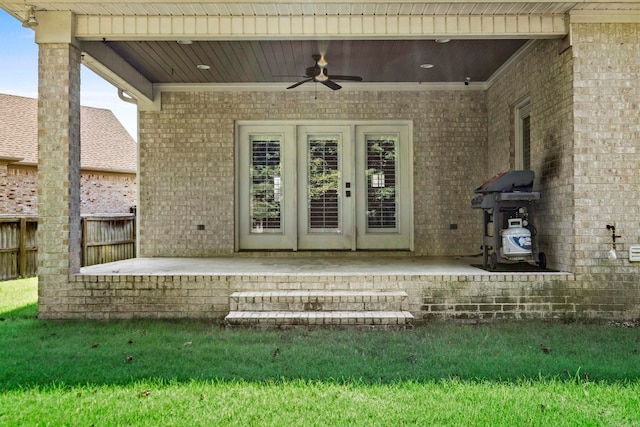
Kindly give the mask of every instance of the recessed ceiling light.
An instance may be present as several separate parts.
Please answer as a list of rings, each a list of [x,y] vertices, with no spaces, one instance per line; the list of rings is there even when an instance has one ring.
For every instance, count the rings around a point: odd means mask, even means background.
[[[450,39],[446,39],[442,38],[444,39],[435,39],[436,44],[437,43],[441,43],[442,44],[447,43],[451,41]]]
[[[194,42],[191,40],[177,40],[177,43],[183,45],[190,45]]]
[[[421,68],[425,69],[429,69],[434,68],[434,65],[429,63],[423,63],[425,64],[421,64],[420,67]]]
[[[211,67],[209,65],[203,64],[198,64],[196,67],[201,70],[209,70]]]

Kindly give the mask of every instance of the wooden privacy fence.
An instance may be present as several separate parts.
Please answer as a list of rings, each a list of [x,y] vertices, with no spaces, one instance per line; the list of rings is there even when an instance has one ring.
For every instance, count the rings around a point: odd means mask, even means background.
[[[81,260],[82,266],[86,266],[116,261],[125,259],[134,258],[136,253],[135,244],[136,231],[134,214],[123,214],[116,216],[107,216],[87,215],[82,217],[82,256]]]
[[[36,237],[37,227],[37,218],[31,217],[0,217],[0,280],[6,280],[19,277],[28,277],[37,275],[36,265],[37,243]]]
[[[81,264],[85,266],[133,258],[136,252],[135,245],[136,228],[135,223],[135,214],[120,214],[118,215],[83,215],[81,219],[82,238],[81,247]],[[32,217],[0,216],[0,280],[7,280],[20,277],[31,277],[37,274],[36,260],[37,250],[37,228],[38,218]]]

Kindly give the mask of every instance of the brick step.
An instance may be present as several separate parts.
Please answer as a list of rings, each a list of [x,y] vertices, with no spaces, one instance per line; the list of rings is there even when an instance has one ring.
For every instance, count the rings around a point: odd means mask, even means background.
[[[315,312],[287,311],[231,311],[224,320],[227,327],[289,328],[302,326],[306,327],[353,328],[365,327],[372,329],[404,329],[413,325],[414,316],[409,311],[331,311]]]
[[[280,311],[305,312],[340,311],[344,312],[375,311],[402,311],[407,309],[407,293],[403,291],[306,291],[293,290],[287,291],[236,292],[231,295],[230,304],[231,312],[238,311]]]

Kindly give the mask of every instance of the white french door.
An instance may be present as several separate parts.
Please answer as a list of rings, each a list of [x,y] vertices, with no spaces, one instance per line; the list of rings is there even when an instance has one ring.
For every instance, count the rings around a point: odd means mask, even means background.
[[[253,122],[239,122],[237,128],[237,250],[354,250],[359,249],[412,250],[412,171],[410,157],[410,126],[406,124],[329,124],[283,123],[257,124]]]
[[[356,127],[356,167],[357,207],[356,213],[358,230],[356,245],[358,249],[395,250],[403,250],[412,249],[413,217],[412,165],[409,127],[405,125],[364,125]]]
[[[349,126],[299,126],[298,131],[298,204],[298,250],[312,250],[323,249],[338,250],[353,249],[355,240],[355,225],[352,189],[352,146]]]
[[[236,191],[237,209],[236,217],[238,249],[270,249],[277,250],[296,249],[296,226],[295,169],[296,165],[295,150],[295,129],[288,127],[258,126],[242,126],[237,129],[237,187]]]

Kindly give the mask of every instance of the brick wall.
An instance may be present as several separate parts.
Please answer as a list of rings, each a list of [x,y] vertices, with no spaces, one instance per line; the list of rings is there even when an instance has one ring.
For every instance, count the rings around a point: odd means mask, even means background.
[[[622,301],[625,297],[636,303],[636,315],[640,315],[640,263],[629,263],[628,250],[630,244],[640,244],[640,24],[573,24],[574,88],[575,133],[574,137],[575,189],[575,270],[580,277],[595,283],[606,283],[611,301]],[[617,243],[617,259],[613,260],[608,257],[612,241],[607,225],[615,225],[617,234],[622,236]]]
[[[573,48],[575,75],[574,87],[575,93],[574,113],[576,122],[574,139],[575,177],[576,269],[580,273],[597,272],[607,272],[623,274],[640,274],[639,266],[625,262],[629,244],[640,244],[640,28],[640,24],[573,24]],[[615,225],[617,234],[622,236],[618,245],[618,261],[608,260],[608,251],[611,247],[611,232],[606,229],[606,225]]]
[[[75,276],[59,291],[66,296],[39,310],[58,311],[56,318],[81,318],[101,320],[116,319],[147,318],[193,318],[222,320],[229,310],[230,283],[234,280],[227,276],[139,276]]]
[[[446,275],[361,275],[250,275],[223,275],[87,276],[74,276],[62,291],[68,296],[59,304],[61,318],[116,319],[147,318],[207,318],[221,321],[229,311],[231,293],[238,291],[273,290],[405,290],[409,295],[408,308],[419,321],[438,319],[479,320],[498,319],[534,319],[571,318],[588,315],[577,303],[579,298],[578,285],[570,274],[547,276],[501,274],[470,276]],[[594,300],[591,308],[600,309],[599,302]]]
[[[129,213],[131,207],[136,205],[136,191],[135,174],[129,174],[93,172],[81,172],[81,214],[118,213]],[[0,176],[0,213],[5,214],[37,215],[37,169],[32,166],[23,166],[9,165],[4,176]]]
[[[7,179],[8,173],[8,166],[7,162],[0,160],[0,214],[7,212],[9,204]]]
[[[6,198],[5,213],[10,214],[37,215],[37,172],[35,167],[9,165],[5,182],[6,186],[4,192]]]
[[[320,90],[316,100],[312,92],[215,92],[163,93],[161,112],[140,112],[140,216],[141,232],[140,251],[143,256],[210,256],[232,254],[234,246],[234,120],[413,120],[415,253],[423,255],[453,255],[477,253],[481,234],[479,213],[470,208],[473,189],[485,180],[486,134],[487,125],[484,93],[479,91],[355,92],[331,92]],[[458,230],[449,230],[450,223],[458,224]],[[205,224],[205,230],[195,230],[198,224]]]
[[[129,213],[131,207],[136,206],[136,179],[135,174],[118,174],[98,172],[83,172],[81,176],[81,214],[88,214],[111,213]]]
[[[528,54],[512,67],[490,87],[487,93],[488,127],[488,163],[487,178],[494,175],[514,168],[515,144],[515,105],[526,96],[530,97],[531,113],[531,167],[536,175],[534,190],[541,192],[541,200],[537,205],[536,225],[538,232],[536,237],[539,249],[547,255],[549,267],[570,272],[573,264],[573,169],[572,64],[570,51],[560,53],[562,43],[558,40],[538,41]]]
[[[231,294],[236,291],[299,290],[402,290],[408,293],[407,308],[419,322],[434,320],[484,321],[506,319],[530,319],[565,320],[604,318],[629,319],[639,316],[637,290],[605,283],[584,283],[571,273],[539,274],[506,274],[502,273],[470,275],[362,274],[336,275],[271,275],[170,275],[74,276],[59,290],[66,295],[50,308],[59,311],[58,318],[119,319],[144,318],[194,318],[213,319],[221,322],[229,311]]]
[[[573,280],[571,275],[544,276],[524,275],[490,275],[468,276],[446,275],[327,275],[246,275],[141,276],[74,276],[64,291],[67,296],[63,303],[61,318],[118,319],[145,318],[181,318],[192,317],[222,320],[229,310],[229,294],[238,291],[267,290],[391,290],[405,290],[409,295],[408,308],[419,321],[438,319],[478,320],[515,318],[530,319],[572,318],[583,311],[576,307],[576,282],[567,287],[566,280]]]

